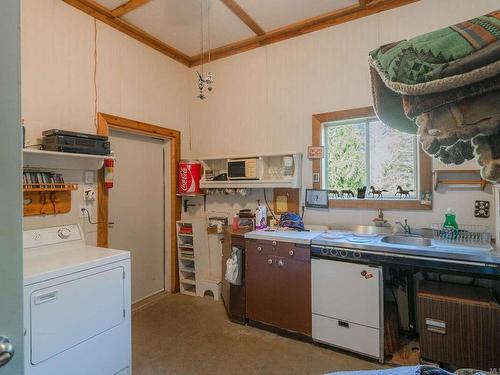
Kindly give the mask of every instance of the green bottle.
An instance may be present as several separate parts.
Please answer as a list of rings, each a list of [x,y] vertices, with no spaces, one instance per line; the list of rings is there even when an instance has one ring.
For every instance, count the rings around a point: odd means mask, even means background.
[[[443,225],[443,237],[446,239],[456,239],[458,236],[458,232],[459,228],[457,223],[456,220],[456,215],[452,209],[448,208],[445,214],[445,221]]]

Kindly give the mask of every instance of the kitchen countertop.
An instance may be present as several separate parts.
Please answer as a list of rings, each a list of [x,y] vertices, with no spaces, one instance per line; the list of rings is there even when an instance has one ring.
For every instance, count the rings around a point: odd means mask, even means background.
[[[256,230],[245,234],[245,239],[270,240],[274,240],[278,241],[295,243],[302,244],[310,244],[312,239],[320,235],[323,231],[302,231],[286,230],[282,229],[278,230],[269,230],[262,229],[264,230]]]
[[[356,243],[348,240],[349,236],[339,239],[327,239],[317,236],[312,242],[313,245],[326,246],[333,246],[344,247],[354,249],[375,251],[407,255],[457,260],[467,262],[473,262],[491,264],[500,266],[500,252],[494,248],[466,246],[450,244],[441,241],[431,240],[433,246],[417,246],[385,243],[381,241],[384,236],[383,234],[373,238],[370,242],[362,243]]]

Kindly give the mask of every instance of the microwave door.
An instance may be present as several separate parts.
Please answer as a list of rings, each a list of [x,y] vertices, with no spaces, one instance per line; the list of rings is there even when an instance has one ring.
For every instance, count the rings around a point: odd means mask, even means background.
[[[229,162],[228,165],[228,178],[239,179],[244,179],[246,176],[246,165],[245,161],[235,161],[233,162]]]

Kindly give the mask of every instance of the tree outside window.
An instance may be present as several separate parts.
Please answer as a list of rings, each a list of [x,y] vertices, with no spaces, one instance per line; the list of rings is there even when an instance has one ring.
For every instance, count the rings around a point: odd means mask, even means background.
[[[383,198],[395,198],[396,188],[399,184],[404,190],[410,190],[410,198],[416,199],[417,195],[417,163],[418,157],[416,136],[400,132],[385,125],[376,118],[366,118],[339,122],[324,123],[324,132],[323,136],[326,154],[324,173],[325,188],[338,190],[349,189],[356,193],[357,188],[374,186],[378,190],[386,190]]]

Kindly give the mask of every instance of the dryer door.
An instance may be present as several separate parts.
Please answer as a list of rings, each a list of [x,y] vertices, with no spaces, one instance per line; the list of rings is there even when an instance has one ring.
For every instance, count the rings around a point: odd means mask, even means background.
[[[118,267],[87,276],[78,278],[35,291],[31,295],[31,364],[37,364],[77,345],[82,342],[118,325],[124,321],[124,267]]]

